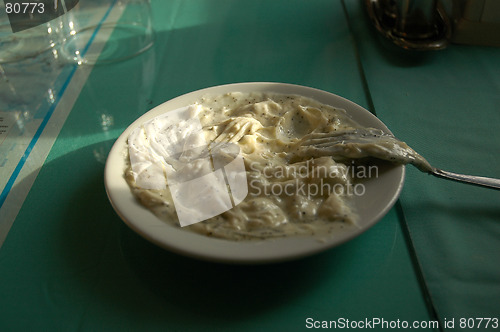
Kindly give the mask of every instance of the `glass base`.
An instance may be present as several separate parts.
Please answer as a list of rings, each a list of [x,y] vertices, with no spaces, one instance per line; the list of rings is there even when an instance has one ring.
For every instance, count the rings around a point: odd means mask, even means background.
[[[61,51],[66,58],[79,64],[102,64],[125,60],[140,54],[150,48],[153,44],[152,32],[145,27],[136,25],[110,24],[103,24],[98,29],[96,25],[77,32],[72,36],[66,39],[62,46]]]
[[[50,49],[55,45],[55,41],[52,40],[46,26],[43,26],[15,33],[13,33],[9,24],[2,24],[0,27],[0,63],[4,63],[15,62],[36,56]]]

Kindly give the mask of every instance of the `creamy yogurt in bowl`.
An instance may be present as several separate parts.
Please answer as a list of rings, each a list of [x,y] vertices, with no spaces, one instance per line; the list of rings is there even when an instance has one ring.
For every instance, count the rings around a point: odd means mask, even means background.
[[[324,156],[301,157],[293,151],[293,144],[310,132],[326,132],[359,126],[376,128],[391,133],[383,123],[363,108],[343,98],[327,92],[307,87],[278,83],[241,83],[213,87],[197,91],[172,99],[144,114],[126,129],[113,146],[106,163],[105,178],[106,189],[112,205],[127,225],[148,240],[164,248],[183,254],[213,261],[245,263],[260,263],[287,260],[313,254],[338,245],[362,233],[382,218],[393,205],[401,190],[404,178],[404,166],[368,162],[361,163]],[[233,152],[218,149],[225,144],[233,146]]]

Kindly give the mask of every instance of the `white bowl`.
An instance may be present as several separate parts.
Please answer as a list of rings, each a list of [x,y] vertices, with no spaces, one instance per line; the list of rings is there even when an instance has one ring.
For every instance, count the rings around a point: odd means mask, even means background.
[[[266,92],[301,95],[335,107],[345,109],[350,116],[361,125],[378,128],[390,133],[389,129],[375,116],[360,106],[348,100],[328,92],[308,87],[281,83],[255,82],[257,83],[239,83],[212,87],[188,93],[168,101],[156,107],[139,118],[126,129],[116,141],[109,154],[105,168],[105,185],[108,196],[116,212],[130,228],[151,242],[161,247],[177,253],[210,261],[237,263],[264,263],[290,260],[314,254],[339,245],[361,234],[380,220],[390,209],[398,198],[404,183],[405,170],[404,166],[394,166],[381,173],[377,177],[364,182],[365,193],[355,197],[354,202],[359,218],[358,227],[348,227],[332,237],[326,237],[320,242],[317,237],[311,236],[290,237],[257,241],[233,241],[207,237],[169,224],[156,217],[153,213],[138,202],[132,193],[124,177],[124,173],[127,154],[127,138],[133,129],[145,122],[164,113],[193,103],[206,94],[218,95],[230,92]]]

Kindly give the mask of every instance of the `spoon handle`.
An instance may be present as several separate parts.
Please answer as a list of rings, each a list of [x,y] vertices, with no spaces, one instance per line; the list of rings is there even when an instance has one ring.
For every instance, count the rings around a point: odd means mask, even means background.
[[[500,190],[500,179],[488,178],[487,177],[475,176],[459,174],[446,171],[440,169],[434,168],[430,173],[436,176],[443,178],[471,184]]]

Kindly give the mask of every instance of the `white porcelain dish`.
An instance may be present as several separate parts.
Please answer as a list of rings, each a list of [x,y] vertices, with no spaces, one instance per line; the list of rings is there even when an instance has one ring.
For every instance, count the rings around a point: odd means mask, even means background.
[[[360,124],[381,129],[390,132],[388,128],[375,116],[357,104],[331,93],[308,87],[289,84],[257,82],[258,83],[239,83],[212,87],[192,92],[170,100],[156,107],[139,118],[126,129],[116,141],[109,154],[105,168],[105,186],[110,201],[116,212],[131,229],[158,246],[177,253],[210,261],[233,263],[265,263],[289,260],[311,255],[339,245],[361,234],[380,220],[391,208],[399,196],[404,182],[405,170],[404,166],[394,166],[379,174],[378,177],[364,182],[365,194],[355,197],[354,203],[360,218],[358,228],[349,228],[334,236],[320,242],[317,237],[291,237],[258,241],[238,242],[207,237],[171,225],[161,220],[136,200],[124,178],[125,163],[127,156],[127,138],[133,129],[139,125],[161,114],[193,103],[205,94],[220,94],[237,91],[242,92],[268,92],[301,95],[335,107],[344,109]]]

